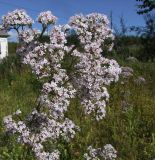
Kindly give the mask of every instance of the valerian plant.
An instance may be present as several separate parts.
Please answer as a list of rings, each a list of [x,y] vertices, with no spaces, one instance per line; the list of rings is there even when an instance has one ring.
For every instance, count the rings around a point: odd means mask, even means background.
[[[14,134],[18,136],[18,141],[33,151],[37,160],[59,160],[61,153],[57,148],[54,148],[52,152],[45,151],[45,142],[51,141],[55,147],[60,138],[68,142],[75,136],[76,132],[80,132],[80,128],[70,119],[66,115],[70,103],[73,98],[77,98],[80,102],[84,109],[85,115],[91,115],[92,119],[99,121],[105,117],[106,113],[106,106],[109,100],[109,96],[107,86],[114,82],[118,81],[121,69],[116,61],[105,58],[102,53],[102,49],[106,47],[110,50],[112,47],[112,42],[114,38],[112,31],[108,26],[109,22],[105,15],[96,13],[89,14],[85,16],[81,14],[71,17],[68,24],[64,25],[55,25],[57,18],[49,11],[40,13],[36,21],[42,24],[42,30],[40,31],[33,29],[32,25],[34,21],[28,16],[24,10],[16,10],[2,17],[2,25],[6,30],[14,29],[18,32],[20,46],[18,49],[17,53],[21,55],[23,63],[28,65],[32,68],[32,72],[37,75],[38,80],[41,82],[42,86],[37,102],[36,106],[31,113],[23,119],[19,116],[23,113],[19,110],[11,115],[4,117],[4,122],[7,132]],[[102,148],[94,149],[90,145],[88,148],[88,153],[84,154],[83,159],[90,160],[97,160],[102,159],[111,160],[117,157],[115,149],[109,143]],[[47,29],[51,25],[53,25],[51,32],[48,36],[50,37],[50,42],[42,42],[41,40]],[[69,41],[72,36],[76,38],[76,43]],[[65,60],[68,64],[64,65]],[[108,39],[109,43],[105,43]]]

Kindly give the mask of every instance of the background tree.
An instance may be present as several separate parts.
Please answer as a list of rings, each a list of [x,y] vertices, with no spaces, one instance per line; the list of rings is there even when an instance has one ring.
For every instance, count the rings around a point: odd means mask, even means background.
[[[155,56],[155,22],[154,18],[155,20],[155,15],[148,14],[144,16],[146,26],[144,28],[142,32],[142,36],[141,34],[142,38],[143,52],[140,53],[142,53],[140,57],[140,59],[144,60],[145,61],[152,61],[153,63]]]
[[[139,4],[137,5],[138,9],[137,13],[139,14],[143,14],[147,13],[151,11],[155,8],[155,0],[135,0],[141,4]]]
[[[131,31],[135,31],[136,34],[137,32],[137,37],[139,37],[141,45],[140,53],[137,56],[137,58],[143,61],[151,61],[153,62],[155,57],[155,53],[154,55],[155,49],[155,15],[153,14],[145,14],[144,17],[145,22],[145,26],[144,27],[142,26],[134,27],[136,26],[131,27]]]

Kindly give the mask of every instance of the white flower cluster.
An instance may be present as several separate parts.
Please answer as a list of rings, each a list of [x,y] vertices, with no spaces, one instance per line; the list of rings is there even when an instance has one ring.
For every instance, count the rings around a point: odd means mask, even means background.
[[[44,152],[44,143],[50,139],[55,143],[57,142],[58,138],[62,137],[68,141],[75,136],[76,132],[80,130],[78,126],[76,126],[72,120],[68,119],[65,115],[70,104],[71,99],[78,98],[85,109],[85,113],[93,115],[97,120],[102,120],[106,113],[106,106],[109,99],[109,95],[106,86],[118,80],[121,69],[116,61],[104,58],[101,54],[103,47],[112,48],[112,43],[107,44],[105,40],[109,39],[113,40],[113,35],[111,30],[108,26],[108,20],[106,16],[101,14],[94,13],[86,16],[78,15],[71,18],[69,24],[64,26],[54,26],[51,31],[49,43],[44,43],[40,41],[42,34],[39,35],[39,32],[34,30],[26,30],[19,33],[20,41],[21,45],[18,53],[23,56],[23,62],[31,66],[32,70],[37,76],[42,85],[41,93],[35,109],[27,118],[22,121],[14,121],[12,116],[5,117],[4,122],[6,126],[6,130],[14,134],[18,133],[20,142],[31,147],[35,154],[38,160],[55,160],[59,159],[60,152],[54,149],[52,153]],[[54,24],[57,18],[51,14],[48,10],[47,12],[42,12],[38,17],[38,21],[44,25]],[[76,36],[80,46],[68,43],[68,36],[73,36],[66,33],[66,26],[68,30],[75,31]],[[104,148],[104,155],[110,156],[110,152],[113,159],[114,155],[109,146]],[[68,68],[63,64],[68,56],[70,65]],[[19,117],[19,109],[13,116]],[[45,29],[43,25],[43,31]]]
[[[22,54],[23,50],[25,54],[26,53],[29,53],[25,55],[23,61],[25,64],[29,64],[31,66],[32,70],[39,78],[48,77],[51,69],[50,66],[50,65],[46,57],[47,56],[45,56],[48,51],[48,44],[43,44],[36,42],[33,43],[27,46],[27,47],[26,49],[24,44],[24,47],[19,51],[22,56],[23,52]],[[28,42],[28,37],[25,41],[24,39],[23,41]]]
[[[88,14],[87,16],[82,15],[77,15],[70,18],[70,23],[69,21],[70,26],[72,26],[76,32],[81,43],[82,44],[83,44],[86,51],[89,52],[95,52],[96,54],[101,53],[102,49],[101,46],[103,45],[105,48],[105,40],[109,39],[109,37],[112,41],[114,38],[114,37],[111,30],[108,25],[109,23],[107,16],[103,15],[104,14],[93,13],[92,14]],[[106,47],[107,47],[111,50],[113,43],[109,43]]]
[[[88,149],[88,153],[85,153],[84,155],[84,159],[87,160],[103,160],[101,159],[108,160],[115,160],[117,157],[117,152],[111,144],[106,144],[103,148],[99,148],[95,149],[91,147],[93,146],[89,146]]]
[[[15,29],[16,27],[16,29],[20,27],[21,26],[31,26],[33,22],[33,20],[29,17],[25,11],[26,10],[19,10],[17,9],[13,11],[8,13],[8,14],[2,17],[2,24],[3,28],[8,29],[13,29],[11,28]]]
[[[76,134],[75,129],[79,130],[79,129],[72,121],[67,118],[65,119],[63,123],[58,122],[53,119],[48,118],[48,116],[44,113],[39,113],[39,112],[35,110],[29,116],[26,121],[26,123],[22,121],[15,122],[12,116],[11,115],[4,118],[4,123],[6,127],[6,131],[12,133],[17,133],[19,134],[18,141],[22,143],[23,144],[28,145],[33,148],[32,149],[39,160],[58,160],[59,158],[59,154],[60,154],[58,150],[54,150],[52,153],[46,152],[42,149],[44,148],[42,144],[44,142],[45,142],[50,139],[52,140],[56,140],[61,137],[63,137],[67,140],[71,139],[69,138],[74,138],[75,132]]]
[[[58,118],[63,118],[64,116],[64,112],[67,111],[67,107],[70,103],[69,98],[74,98],[76,91],[68,80],[69,80],[69,78],[67,74],[65,69],[62,69],[61,64],[62,61],[65,53],[66,52],[68,47],[65,46],[66,40],[65,34],[61,31],[61,26],[56,26],[58,27],[54,27],[52,31],[50,36],[51,40],[50,44],[44,44],[38,43],[30,45],[27,49],[27,53],[24,59],[24,63],[29,64],[36,75],[38,75],[39,79],[45,78],[50,78],[51,80],[43,84],[42,94],[40,98],[43,104],[48,107],[49,111],[53,118],[57,119]]]
[[[83,46],[83,52],[76,50],[73,51],[72,55],[78,57],[79,59],[79,63],[75,66],[78,71],[78,76],[76,79],[76,85],[74,85],[78,87],[78,90],[83,91],[82,101],[82,105],[86,106],[85,107],[85,111],[87,114],[91,114],[92,112],[96,113],[96,119],[98,120],[102,119],[105,115],[106,110],[105,112],[106,103],[109,99],[109,95],[105,86],[103,85],[110,85],[110,83],[114,81],[115,82],[117,81],[120,73],[121,73],[121,69],[118,64],[115,60],[110,60],[103,57],[102,57],[101,53],[102,51],[102,47],[107,39],[109,38],[113,39],[112,31],[111,30],[108,26],[108,21],[107,17],[101,14],[93,13],[95,14],[90,14],[86,16],[81,15],[77,15],[75,16],[70,19],[70,24],[71,26],[76,32],[80,41],[81,46]],[[106,46],[111,48],[111,44],[108,45],[110,46]]]
[[[26,43],[30,43],[31,42],[38,37],[39,33],[39,31],[35,29],[34,30],[30,29],[27,30],[21,31],[20,31],[19,35],[19,39],[20,41],[24,41]]]
[[[121,73],[122,77],[127,79],[133,76],[133,72],[134,72],[132,68],[130,67],[121,67],[122,71]]]
[[[45,12],[41,12],[38,17],[37,20],[38,22],[47,26],[47,25],[51,24],[55,24],[57,19],[58,18],[54,16],[51,11],[47,11]]]
[[[90,115],[93,111],[95,113],[97,121],[98,120],[102,120],[105,115],[106,110],[105,112],[106,103],[109,99],[109,95],[107,89],[104,85],[110,85],[111,82],[116,81],[117,81],[121,70],[117,62],[113,60],[111,60],[104,58],[99,54],[91,54],[88,52],[83,53],[75,51],[71,54],[80,58],[80,62],[75,66],[77,70],[78,76],[75,83],[76,83],[75,87],[82,93],[81,97],[82,101],[81,102],[85,107],[85,112]]]

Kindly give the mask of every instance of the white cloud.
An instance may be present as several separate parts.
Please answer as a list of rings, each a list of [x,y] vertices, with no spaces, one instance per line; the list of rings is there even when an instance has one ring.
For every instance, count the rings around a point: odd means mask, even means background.
[[[17,42],[17,33],[14,31],[9,31],[8,34],[9,34],[8,41],[13,42],[11,41],[16,42]]]

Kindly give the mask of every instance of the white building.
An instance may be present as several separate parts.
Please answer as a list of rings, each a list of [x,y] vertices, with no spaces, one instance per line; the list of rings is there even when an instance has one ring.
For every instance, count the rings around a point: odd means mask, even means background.
[[[8,40],[7,39],[8,35],[6,31],[2,30],[0,30],[0,59],[2,59],[8,55]]]

